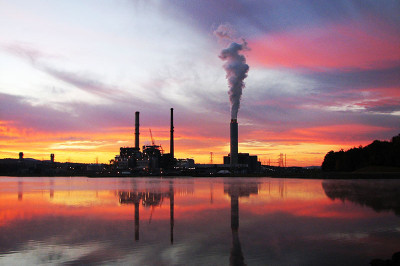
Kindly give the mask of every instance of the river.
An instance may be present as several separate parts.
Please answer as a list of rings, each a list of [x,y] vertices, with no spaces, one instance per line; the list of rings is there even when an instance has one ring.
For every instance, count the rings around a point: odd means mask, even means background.
[[[389,260],[395,252],[400,252],[400,180],[322,180],[255,178],[97,178],[75,177],[0,177],[0,265],[190,265],[368,265],[374,259]]]

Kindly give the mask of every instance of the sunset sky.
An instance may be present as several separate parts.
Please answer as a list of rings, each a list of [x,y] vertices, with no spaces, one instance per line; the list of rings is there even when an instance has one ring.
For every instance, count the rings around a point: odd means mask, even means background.
[[[396,0],[379,1],[371,0],[346,1],[312,0],[227,1],[165,0],[130,1],[126,0],[106,1],[80,1],[0,0],[0,158],[18,158],[18,152],[23,151],[26,157],[47,160],[53,152],[57,161],[92,162],[107,162],[119,153],[119,146],[134,146],[134,111],[140,111],[141,128],[140,145],[150,144],[149,127],[157,143],[169,152],[169,108],[175,109],[175,157],[180,158],[194,158],[197,163],[208,163],[212,151],[215,163],[222,163],[222,156],[229,152],[230,107],[224,62],[217,56],[228,44],[217,39],[213,33],[222,23],[234,29],[236,40],[246,39],[250,50],[244,52],[249,69],[238,115],[239,131],[239,151],[258,155],[261,160],[276,165],[280,153],[287,154],[287,166],[303,166],[320,165],[327,151],[368,144],[375,139],[387,140],[400,132],[400,2]]]

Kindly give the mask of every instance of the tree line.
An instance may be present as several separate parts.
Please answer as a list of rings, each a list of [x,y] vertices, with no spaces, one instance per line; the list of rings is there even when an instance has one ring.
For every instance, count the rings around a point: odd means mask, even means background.
[[[369,166],[377,166],[400,167],[400,134],[391,138],[391,141],[382,141],[376,140],[364,147],[361,146],[352,148],[346,151],[342,150],[335,152],[331,150],[325,156],[322,166],[322,171],[352,171]]]

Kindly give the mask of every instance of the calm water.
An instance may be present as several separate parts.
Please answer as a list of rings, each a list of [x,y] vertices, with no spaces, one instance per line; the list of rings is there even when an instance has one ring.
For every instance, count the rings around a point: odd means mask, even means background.
[[[373,258],[390,259],[393,253],[400,251],[400,182],[395,180],[377,181],[333,180],[329,181],[292,179],[206,178],[189,179],[143,178],[124,179],[57,178],[36,178],[0,177],[0,265],[64,264],[69,265],[79,264],[164,265],[368,265]]]

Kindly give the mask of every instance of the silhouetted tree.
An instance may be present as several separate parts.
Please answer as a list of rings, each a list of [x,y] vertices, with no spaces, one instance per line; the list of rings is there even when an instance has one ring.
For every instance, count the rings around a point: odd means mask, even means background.
[[[336,160],[335,159],[335,152],[332,150],[325,155],[325,156],[324,160],[322,164],[322,170],[325,171],[334,171],[335,169]]]
[[[329,151],[326,155],[322,164],[322,171],[353,171],[368,166],[389,166],[400,167],[400,134],[393,137],[391,141],[383,141],[375,140],[370,144],[363,148],[362,146],[352,148],[346,151],[342,149],[339,152]]]

